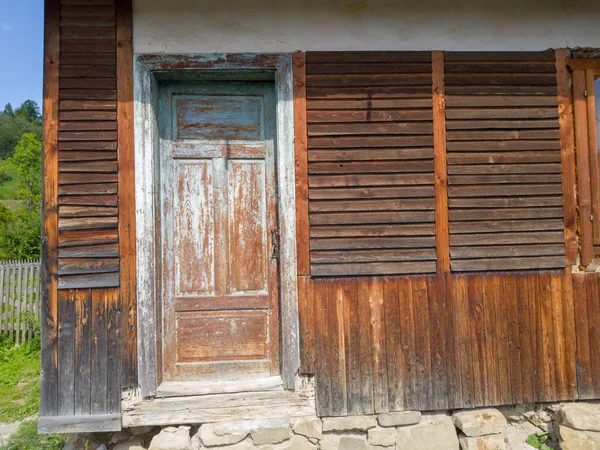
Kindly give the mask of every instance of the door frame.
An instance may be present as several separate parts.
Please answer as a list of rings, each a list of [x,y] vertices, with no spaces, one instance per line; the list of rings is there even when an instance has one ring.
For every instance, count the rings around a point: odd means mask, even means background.
[[[276,161],[278,204],[278,217],[280,237],[279,279],[280,283],[280,360],[283,385],[287,389],[295,389],[294,381],[299,365],[299,347],[296,248],[295,177],[292,58],[290,53],[277,53],[263,54],[138,54],[134,56],[135,201],[136,207],[137,315],[138,380],[143,398],[154,396],[161,381],[162,370],[158,345],[161,341],[160,280],[156,275],[160,268],[160,229],[157,225],[155,213],[159,210],[157,202],[160,187],[157,181],[158,168],[157,151],[159,146],[157,109],[158,85],[156,77],[157,73],[190,74],[204,74],[217,71],[267,71],[272,73],[276,92],[276,145],[278,156]]]

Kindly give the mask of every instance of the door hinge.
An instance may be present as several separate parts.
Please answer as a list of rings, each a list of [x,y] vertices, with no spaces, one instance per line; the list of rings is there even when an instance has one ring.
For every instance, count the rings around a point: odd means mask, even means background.
[[[279,233],[277,230],[273,230],[272,232],[271,230],[271,259],[279,259],[279,251],[280,253],[279,244]]]

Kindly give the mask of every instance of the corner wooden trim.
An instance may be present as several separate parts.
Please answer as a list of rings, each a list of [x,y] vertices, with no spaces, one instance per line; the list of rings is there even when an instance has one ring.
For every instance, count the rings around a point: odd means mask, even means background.
[[[436,209],[436,244],[437,266],[438,272],[450,272],[449,220],[448,203],[448,187],[446,141],[445,104],[444,71],[444,51],[432,51],[432,84],[433,106],[434,144],[435,197]]]
[[[598,158],[597,133],[596,124],[597,124],[594,83],[594,76],[596,71],[592,69],[586,69],[586,76],[587,106],[587,117],[590,169],[590,176],[592,211],[593,219],[592,223],[593,239],[593,244],[600,244],[600,170]]]
[[[297,270],[299,276],[310,274],[309,233],[308,188],[308,166],[307,143],[306,100],[306,54],[302,52],[292,54],[294,101],[294,138],[296,177],[295,181],[296,197],[296,224]]]
[[[42,344],[41,401],[40,416],[57,415],[58,393],[58,287],[57,281],[58,263],[58,132],[59,114],[58,110],[59,88],[60,26],[60,0],[46,0],[44,15],[44,85],[43,118],[43,189],[42,261],[42,315],[41,322]]]
[[[565,61],[567,66],[572,70],[580,70],[593,69],[600,70],[600,60],[596,59],[566,59]]]
[[[585,78],[585,71],[581,70],[574,70],[573,76],[574,115],[575,119],[575,131],[577,150],[577,174],[578,184],[581,239],[581,264],[586,265],[593,259],[593,243],[591,213],[591,195],[590,166],[588,134],[587,109],[587,102],[585,96],[586,83]]]
[[[566,63],[566,49],[559,49],[555,51],[556,63],[558,98],[559,124],[560,129],[563,205],[566,264],[571,265],[576,264],[577,260],[577,211],[575,163],[572,109],[572,97],[569,83],[570,75]]]
[[[121,422],[121,414],[105,414],[103,415],[60,416],[48,417],[40,417],[38,424],[38,433],[42,434],[59,433],[98,432],[108,432],[119,431],[122,429]]]
[[[122,388],[137,386],[136,300],[136,252],[135,207],[134,140],[133,67],[132,0],[117,0],[116,6],[117,76],[118,182],[118,206],[119,216],[118,221],[120,265],[120,279],[121,325]]]

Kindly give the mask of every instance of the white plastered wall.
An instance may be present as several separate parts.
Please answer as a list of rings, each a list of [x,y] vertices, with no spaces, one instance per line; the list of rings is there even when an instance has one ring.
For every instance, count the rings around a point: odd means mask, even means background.
[[[285,52],[299,50],[536,50],[566,47],[600,47],[600,0],[459,0],[455,1],[415,0],[191,0],[134,0],[134,52],[140,53]]]

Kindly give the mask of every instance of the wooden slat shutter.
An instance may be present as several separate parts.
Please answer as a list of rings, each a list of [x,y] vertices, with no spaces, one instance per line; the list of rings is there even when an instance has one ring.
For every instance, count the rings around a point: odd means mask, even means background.
[[[395,274],[436,272],[435,237],[435,215],[431,52],[306,52],[306,66],[310,255],[311,274],[317,276]]]
[[[448,177],[449,187],[449,218],[451,265],[452,271],[477,271],[557,268],[565,266],[563,207],[561,177],[561,149],[558,115],[557,84],[554,51],[501,53],[445,52],[445,79]]]

